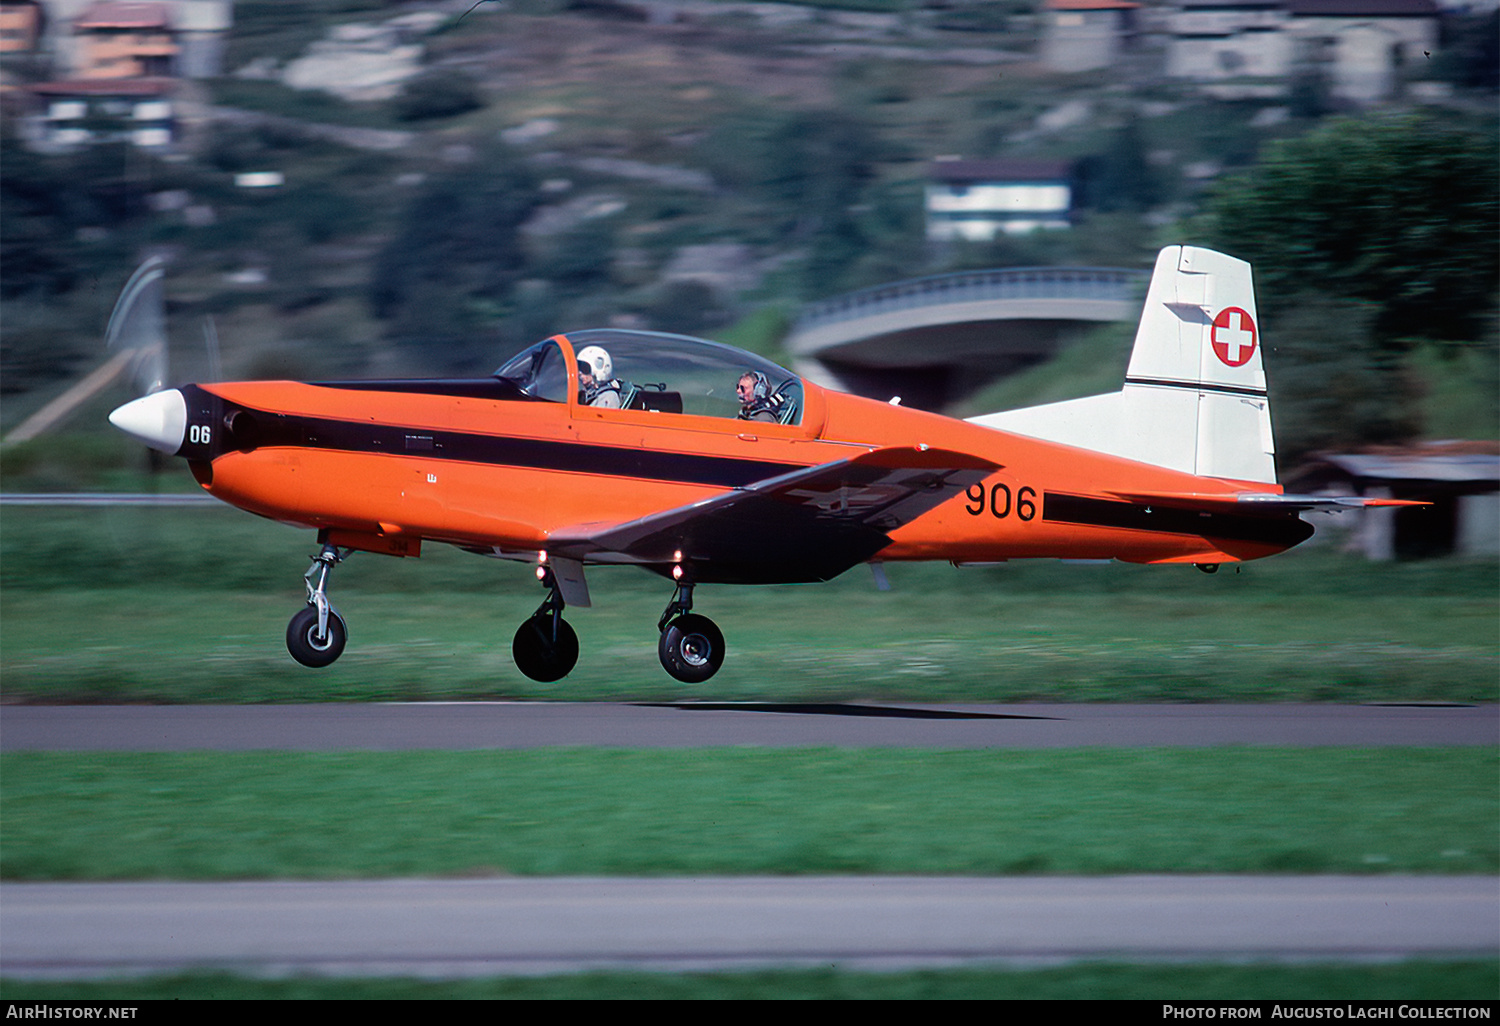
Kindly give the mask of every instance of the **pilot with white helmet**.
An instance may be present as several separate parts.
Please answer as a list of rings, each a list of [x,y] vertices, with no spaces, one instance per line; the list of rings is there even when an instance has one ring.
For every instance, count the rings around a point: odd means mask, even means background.
[[[613,363],[609,353],[600,346],[590,345],[577,352],[577,364],[579,376],[580,403],[596,407],[621,408],[621,382],[612,377]]]

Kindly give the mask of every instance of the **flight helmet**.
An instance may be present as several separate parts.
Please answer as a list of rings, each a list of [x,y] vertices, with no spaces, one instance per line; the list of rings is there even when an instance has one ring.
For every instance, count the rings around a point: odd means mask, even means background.
[[[610,355],[604,348],[596,345],[591,345],[584,348],[577,353],[577,358],[580,363],[588,366],[595,381],[601,382],[611,380],[613,367]]]

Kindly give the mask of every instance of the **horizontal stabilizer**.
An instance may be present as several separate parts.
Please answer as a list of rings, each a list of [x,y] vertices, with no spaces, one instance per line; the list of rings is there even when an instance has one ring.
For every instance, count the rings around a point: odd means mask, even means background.
[[[689,566],[695,581],[725,583],[797,583],[827,580],[868,559],[891,542],[889,533],[940,505],[999,468],[993,462],[963,453],[922,447],[891,447],[773,477],[693,504],[623,524],[607,526],[584,525],[552,534],[548,551],[596,563],[626,563],[666,568],[679,563]]]
[[[1339,511],[1344,509],[1379,506],[1418,506],[1431,504],[1421,501],[1355,496],[1323,496],[1270,493],[1183,493],[1110,491],[1110,495],[1136,503],[1154,504],[1167,508],[1228,512],[1253,513],[1259,511],[1271,513],[1292,513],[1310,510]]]

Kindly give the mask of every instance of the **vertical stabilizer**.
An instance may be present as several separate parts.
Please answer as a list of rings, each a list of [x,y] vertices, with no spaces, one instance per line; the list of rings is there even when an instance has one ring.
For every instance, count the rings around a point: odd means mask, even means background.
[[[976,423],[1029,436],[1069,444],[1193,474],[1270,483],[1276,479],[1271,428],[1250,264],[1207,249],[1172,245],[1159,253],[1121,392],[972,418]]]

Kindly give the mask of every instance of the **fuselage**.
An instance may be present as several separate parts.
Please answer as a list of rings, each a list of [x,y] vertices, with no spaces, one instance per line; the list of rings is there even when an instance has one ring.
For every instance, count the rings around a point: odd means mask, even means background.
[[[335,545],[413,556],[427,540],[521,558],[534,557],[555,533],[622,524],[786,473],[884,447],[926,446],[979,456],[999,467],[981,483],[892,532],[881,560],[947,560],[963,564],[1032,557],[1214,563],[1267,556],[1301,542],[1311,530],[1298,519],[1156,508],[1119,497],[1119,492],[1234,494],[1243,484],[1185,474],[796,382],[798,410],[788,422],[739,419],[649,398],[678,395],[666,381],[648,387],[643,409],[589,406],[579,388],[572,341],[561,335],[552,340],[568,374],[565,386],[526,390],[504,377],[457,381],[325,382],[234,382],[182,386],[181,444],[168,449],[178,425],[170,412],[155,444],[186,459],[201,487],[223,501],[275,520],[318,529]]]

